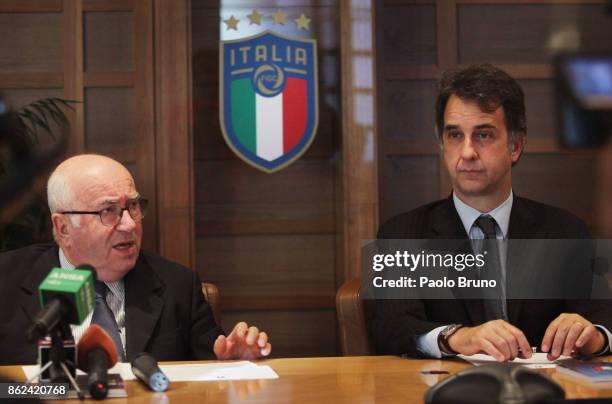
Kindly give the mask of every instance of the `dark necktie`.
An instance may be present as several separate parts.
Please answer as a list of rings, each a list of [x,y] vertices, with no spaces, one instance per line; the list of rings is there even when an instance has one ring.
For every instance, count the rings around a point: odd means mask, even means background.
[[[91,321],[92,324],[97,324],[107,332],[115,344],[120,359],[124,362],[125,358],[123,347],[119,333],[119,329],[114,316],[106,301],[106,297],[109,291],[108,286],[104,283],[100,281],[95,281],[96,301],[95,309],[94,310]]]
[[[505,319],[504,311],[505,303],[505,288],[503,284],[504,280],[502,271],[499,244],[497,240],[497,234],[496,232],[497,224],[494,218],[488,215],[482,215],[475,221],[475,225],[481,229],[485,236],[485,244],[487,253],[486,264],[487,275],[483,278],[491,280],[494,279],[497,283],[497,287],[490,289],[484,289],[484,298],[485,316],[487,320],[501,319]]]

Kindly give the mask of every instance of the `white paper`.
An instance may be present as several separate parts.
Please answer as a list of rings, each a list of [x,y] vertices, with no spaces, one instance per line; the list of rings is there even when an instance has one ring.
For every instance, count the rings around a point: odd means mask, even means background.
[[[200,364],[170,365],[160,365],[161,370],[166,374],[170,381],[201,381],[224,380],[272,379],[279,378],[278,374],[267,365],[260,365],[247,361],[241,361],[239,362]]]
[[[517,358],[509,363],[517,363],[525,366],[529,368],[555,368],[556,366],[555,362],[547,359],[547,354],[539,352],[532,354],[531,358],[527,359]],[[497,362],[495,358],[486,354],[476,354],[471,356],[461,355],[457,355],[461,358],[477,366],[490,363],[495,363]],[[566,356],[562,356],[557,359],[566,359]]]
[[[167,365],[160,365],[160,369],[164,372],[171,382],[188,381],[237,380],[262,379],[275,379],[279,377],[273,369],[266,365],[258,365],[249,361],[197,364]],[[131,363],[126,363],[118,362],[113,368],[109,369],[109,373],[119,373],[124,380],[134,380],[135,376],[131,370]],[[39,370],[39,365],[23,366],[22,367],[27,379],[33,377]],[[77,370],[77,374],[85,374],[81,371]]]

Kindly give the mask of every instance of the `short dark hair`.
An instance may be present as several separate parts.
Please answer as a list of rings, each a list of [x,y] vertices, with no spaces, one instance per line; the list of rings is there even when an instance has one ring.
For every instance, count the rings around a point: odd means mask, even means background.
[[[452,94],[464,100],[475,101],[483,112],[494,112],[499,106],[503,107],[505,118],[505,123],[510,136],[525,135],[527,131],[524,98],[524,94],[518,83],[504,71],[489,64],[478,64],[460,68],[449,69],[445,72],[439,82],[436,104],[436,134],[441,141],[444,128],[444,114],[447,103]]]

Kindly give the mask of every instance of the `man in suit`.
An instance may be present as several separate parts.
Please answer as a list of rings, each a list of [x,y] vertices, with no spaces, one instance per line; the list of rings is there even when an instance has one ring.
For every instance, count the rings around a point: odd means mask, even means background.
[[[227,338],[215,322],[209,305],[203,297],[200,280],[197,273],[150,252],[141,251],[142,220],[146,212],[147,201],[138,193],[132,176],[124,166],[112,159],[98,155],[80,155],[68,159],[59,165],[48,180],[48,199],[56,245],[35,245],[0,255],[0,270],[3,304],[0,308],[0,364],[32,363],[36,362],[36,344],[25,343],[25,331],[34,315],[40,310],[36,288],[54,266],[70,269],[83,264],[91,264],[97,270],[96,307],[81,326],[71,326],[77,341],[91,322],[100,324],[111,335],[121,358],[129,361],[142,351],[150,352],[159,360],[220,359],[251,359],[269,355],[271,348],[266,333],[239,321]]]
[[[452,181],[453,192],[450,197],[394,217],[379,228],[378,239],[572,239],[589,237],[583,222],[566,211],[518,197],[512,193],[511,167],[517,163],[523,150],[526,127],[524,96],[519,84],[504,72],[490,65],[475,65],[446,72],[440,82],[436,108],[436,130],[446,168]],[[377,300],[371,330],[378,352],[386,354],[406,354],[416,357],[441,357],[458,354],[487,353],[499,361],[511,360],[517,357],[531,357],[531,344],[536,345],[552,360],[573,352],[586,355],[606,354],[610,351],[612,313],[607,302],[564,300],[502,300],[499,311],[487,310],[490,301],[476,300]]]

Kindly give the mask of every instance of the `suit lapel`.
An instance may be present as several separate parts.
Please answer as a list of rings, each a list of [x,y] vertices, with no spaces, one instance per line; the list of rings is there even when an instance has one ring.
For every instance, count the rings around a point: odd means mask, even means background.
[[[157,276],[148,265],[141,255],[137,262],[135,267],[128,273],[124,279],[125,292],[126,330],[126,353],[128,359],[132,358],[137,354],[145,350],[161,314],[164,304],[161,292],[164,286]]]
[[[23,293],[31,297],[23,299],[19,299],[23,302],[21,306],[22,310],[30,321],[38,312],[40,308],[38,296],[38,287],[40,284],[48,274],[52,268],[60,266],[59,262],[58,247],[50,247],[50,248],[42,254],[40,256],[34,263],[30,272],[26,277],[20,286]]]
[[[467,239],[468,235],[455,208],[451,193],[451,195],[445,201],[432,210],[432,227],[438,238],[443,239]]]

